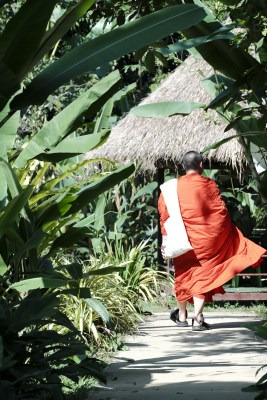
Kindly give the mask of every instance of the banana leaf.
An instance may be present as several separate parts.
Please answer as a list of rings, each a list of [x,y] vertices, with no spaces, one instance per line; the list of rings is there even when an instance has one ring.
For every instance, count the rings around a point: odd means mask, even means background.
[[[194,110],[200,108],[204,108],[206,104],[194,102],[185,102],[181,101],[182,102],[173,101],[175,102],[168,101],[164,102],[160,102],[142,105],[134,107],[129,112],[134,115],[139,117],[154,118],[163,118],[175,115],[186,115],[190,114]]]
[[[19,121],[20,117],[19,112],[16,112],[8,119],[7,120],[1,128],[1,137],[0,135],[2,145],[1,146],[1,147],[5,146],[5,153],[9,152],[13,147],[19,124]],[[6,105],[4,109],[0,112],[0,121],[1,121],[5,120],[9,113],[9,105]],[[6,153],[4,158],[4,154],[2,154],[1,157],[6,159],[7,162],[7,155]]]
[[[203,9],[193,4],[188,5],[179,5],[166,8],[125,24],[82,45],[69,52],[39,74],[27,87],[23,93],[15,97],[11,104],[11,109],[20,109],[26,107],[31,104],[42,104],[49,94],[68,81],[73,78],[98,67],[105,63],[118,58],[128,53],[143,47],[172,33],[178,30],[182,30],[197,23],[205,17],[205,13]]]
[[[35,156],[36,159],[44,161],[57,162],[76,156],[81,155],[102,145],[108,139],[110,131],[101,131],[94,134],[85,135],[78,137],[72,138],[68,138],[59,143],[54,149],[49,151],[40,153]]]
[[[0,239],[5,234],[12,224],[16,220],[18,216],[21,212],[28,201],[29,198],[32,193],[32,186],[31,188],[30,186],[25,189],[17,196],[10,200],[6,207],[2,210],[3,212],[1,216],[0,217]]]
[[[33,212],[37,224],[45,224],[51,221],[53,221],[63,216],[66,217],[80,211],[83,207],[87,205],[100,195],[102,193],[119,183],[123,180],[127,178],[133,173],[135,169],[133,163],[125,167],[121,167],[104,177],[86,186],[74,195],[64,195],[61,201],[55,204],[46,204],[45,206],[41,206],[37,211]]]
[[[214,69],[235,80],[239,80],[247,71],[259,65],[258,61],[238,47],[231,44],[229,40],[216,40],[198,46],[197,51]],[[207,15],[204,20],[184,30],[181,30],[184,36],[188,39],[194,39],[203,36],[210,36],[220,29],[226,27],[218,21],[207,7],[199,0],[194,0],[194,3],[205,9]],[[185,0],[186,3],[192,3],[192,0]]]
[[[118,89],[120,82],[120,76],[118,71],[115,71],[110,74],[98,82],[82,95],[66,107],[43,127],[33,138],[21,152],[13,164],[18,168],[24,167],[27,162],[40,154],[44,154],[51,150],[63,139],[78,128],[83,122],[83,117],[90,118],[95,114]]]
[[[253,140],[254,137],[264,138],[265,139],[267,135],[265,132],[259,131],[252,131],[254,132],[247,131],[249,132],[239,133],[240,134],[230,136],[219,141],[215,143],[204,148],[201,152],[202,153],[208,152],[209,151],[213,149],[216,149],[222,145],[233,139],[237,139],[240,137],[245,137],[251,139],[249,140]]]
[[[78,3],[68,9],[56,22],[54,26],[50,30],[46,32],[41,42],[32,62],[32,67],[44,57],[49,51],[69,30],[75,23],[77,21],[89,10],[96,0],[80,0]]]
[[[57,0],[27,0],[21,7],[17,13],[8,22],[4,31],[0,37],[0,70],[5,73],[0,75],[0,110],[6,104],[10,96],[16,92],[19,88],[19,84],[31,67],[31,63],[35,53],[39,46],[47,27],[47,25]]]
[[[56,278],[36,277],[37,278],[33,278],[22,280],[11,285],[10,288],[13,289],[17,290],[19,292],[26,292],[30,290],[46,288],[57,288],[66,286],[69,280],[67,278],[63,279]]]
[[[53,253],[60,248],[71,248],[78,242],[83,239],[88,235],[92,237],[93,233],[91,229],[84,227],[79,228],[71,227],[73,228],[68,228],[67,232],[58,237],[54,240],[49,253],[49,257],[51,257],[51,254],[55,254]]]

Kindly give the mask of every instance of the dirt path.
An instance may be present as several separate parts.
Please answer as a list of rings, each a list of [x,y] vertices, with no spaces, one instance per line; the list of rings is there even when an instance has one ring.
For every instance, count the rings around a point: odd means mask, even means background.
[[[212,324],[212,330],[203,332],[192,332],[191,328],[178,328],[169,318],[169,313],[161,313],[151,316],[145,323],[141,325],[138,334],[134,337],[129,337],[126,344],[129,350],[119,352],[106,370],[107,378],[107,385],[98,387],[89,393],[88,400],[210,400],[253,400],[256,394],[242,392],[240,389],[256,382],[255,373],[260,366],[267,364],[266,353],[266,342],[258,337],[244,325],[249,323],[260,324],[259,318],[242,313],[228,314],[210,313],[206,314],[206,321]]]

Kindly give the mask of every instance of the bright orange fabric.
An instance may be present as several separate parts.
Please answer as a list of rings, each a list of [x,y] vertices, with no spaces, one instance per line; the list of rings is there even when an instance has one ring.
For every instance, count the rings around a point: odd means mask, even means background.
[[[205,296],[206,301],[211,301],[214,293],[224,293],[222,286],[237,274],[249,266],[258,266],[262,255],[266,253],[266,250],[244,237],[237,227],[232,224],[225,204],[221,198],[219,190],[215,182],[196,173],[192,173],[179,178],[178,189],[178,195],[181,212],[189,240],[194,250],[188,252],[174,259],[175,277],[175,293],[178,300],[183,301],[187,300],[192,302],[192,296],[201,297]],[[167,235],[163,224],[169,216],[162,194],[161,193],[158,204],[162,234]]]

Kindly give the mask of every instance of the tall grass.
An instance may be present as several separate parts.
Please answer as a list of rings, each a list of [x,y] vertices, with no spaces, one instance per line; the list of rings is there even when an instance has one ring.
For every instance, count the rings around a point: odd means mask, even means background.
[[[79,330],[87,343],[100,348],[110,348],[110,342],[112,342],[117,346],[121,334],[134,332],[138,324],[142,319],[140,303],[148,303],[158,296],[163,286],[168,286],[172,285],[169,276],[164,272],[153,269],[146,266],[146,258],[144,254],[144,250],[147,243],[143,242],[137,246],[126,250],[120,241],[115,243],[113,240],[112,244],[108,242],[105,243],[106,252],[101,252],[99,256],[91,256],[88,260],[83,262],[83,272],[85,276],[80,283],[80,287],[85,287],[90,289],[91,295],[91,299],[80,299],[69,294],[62,295],[61,300],[61,306],[63,313],[67,315],[73,323]],[[90,272],[103,269],[108,267],[121,267],[118,272],[114,272],[107,275],[90,275]]]

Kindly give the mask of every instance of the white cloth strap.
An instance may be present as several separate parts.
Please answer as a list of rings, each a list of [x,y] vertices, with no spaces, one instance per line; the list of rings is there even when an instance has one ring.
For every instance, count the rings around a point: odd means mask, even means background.
[[[188,251],[193,249],[188,239],[187,233],[184,224],[181,213],[180,208],[178,196],[178,179],[171,179],[160,186],[161,191],[169,214],[169,218],[165,221],[164,226],[167,233],[167,237],[163,242],[163,250],[167,259],[176,257],[187,252]]]
[[[171,179],[160,186],[161,191],[163,195],[165,204],[168,210],[169,216],[175,218],[177,218],[177,223],[181,223],[180,222],[184,225],[181,214],[180,207],[178,199],[178,179]]]

